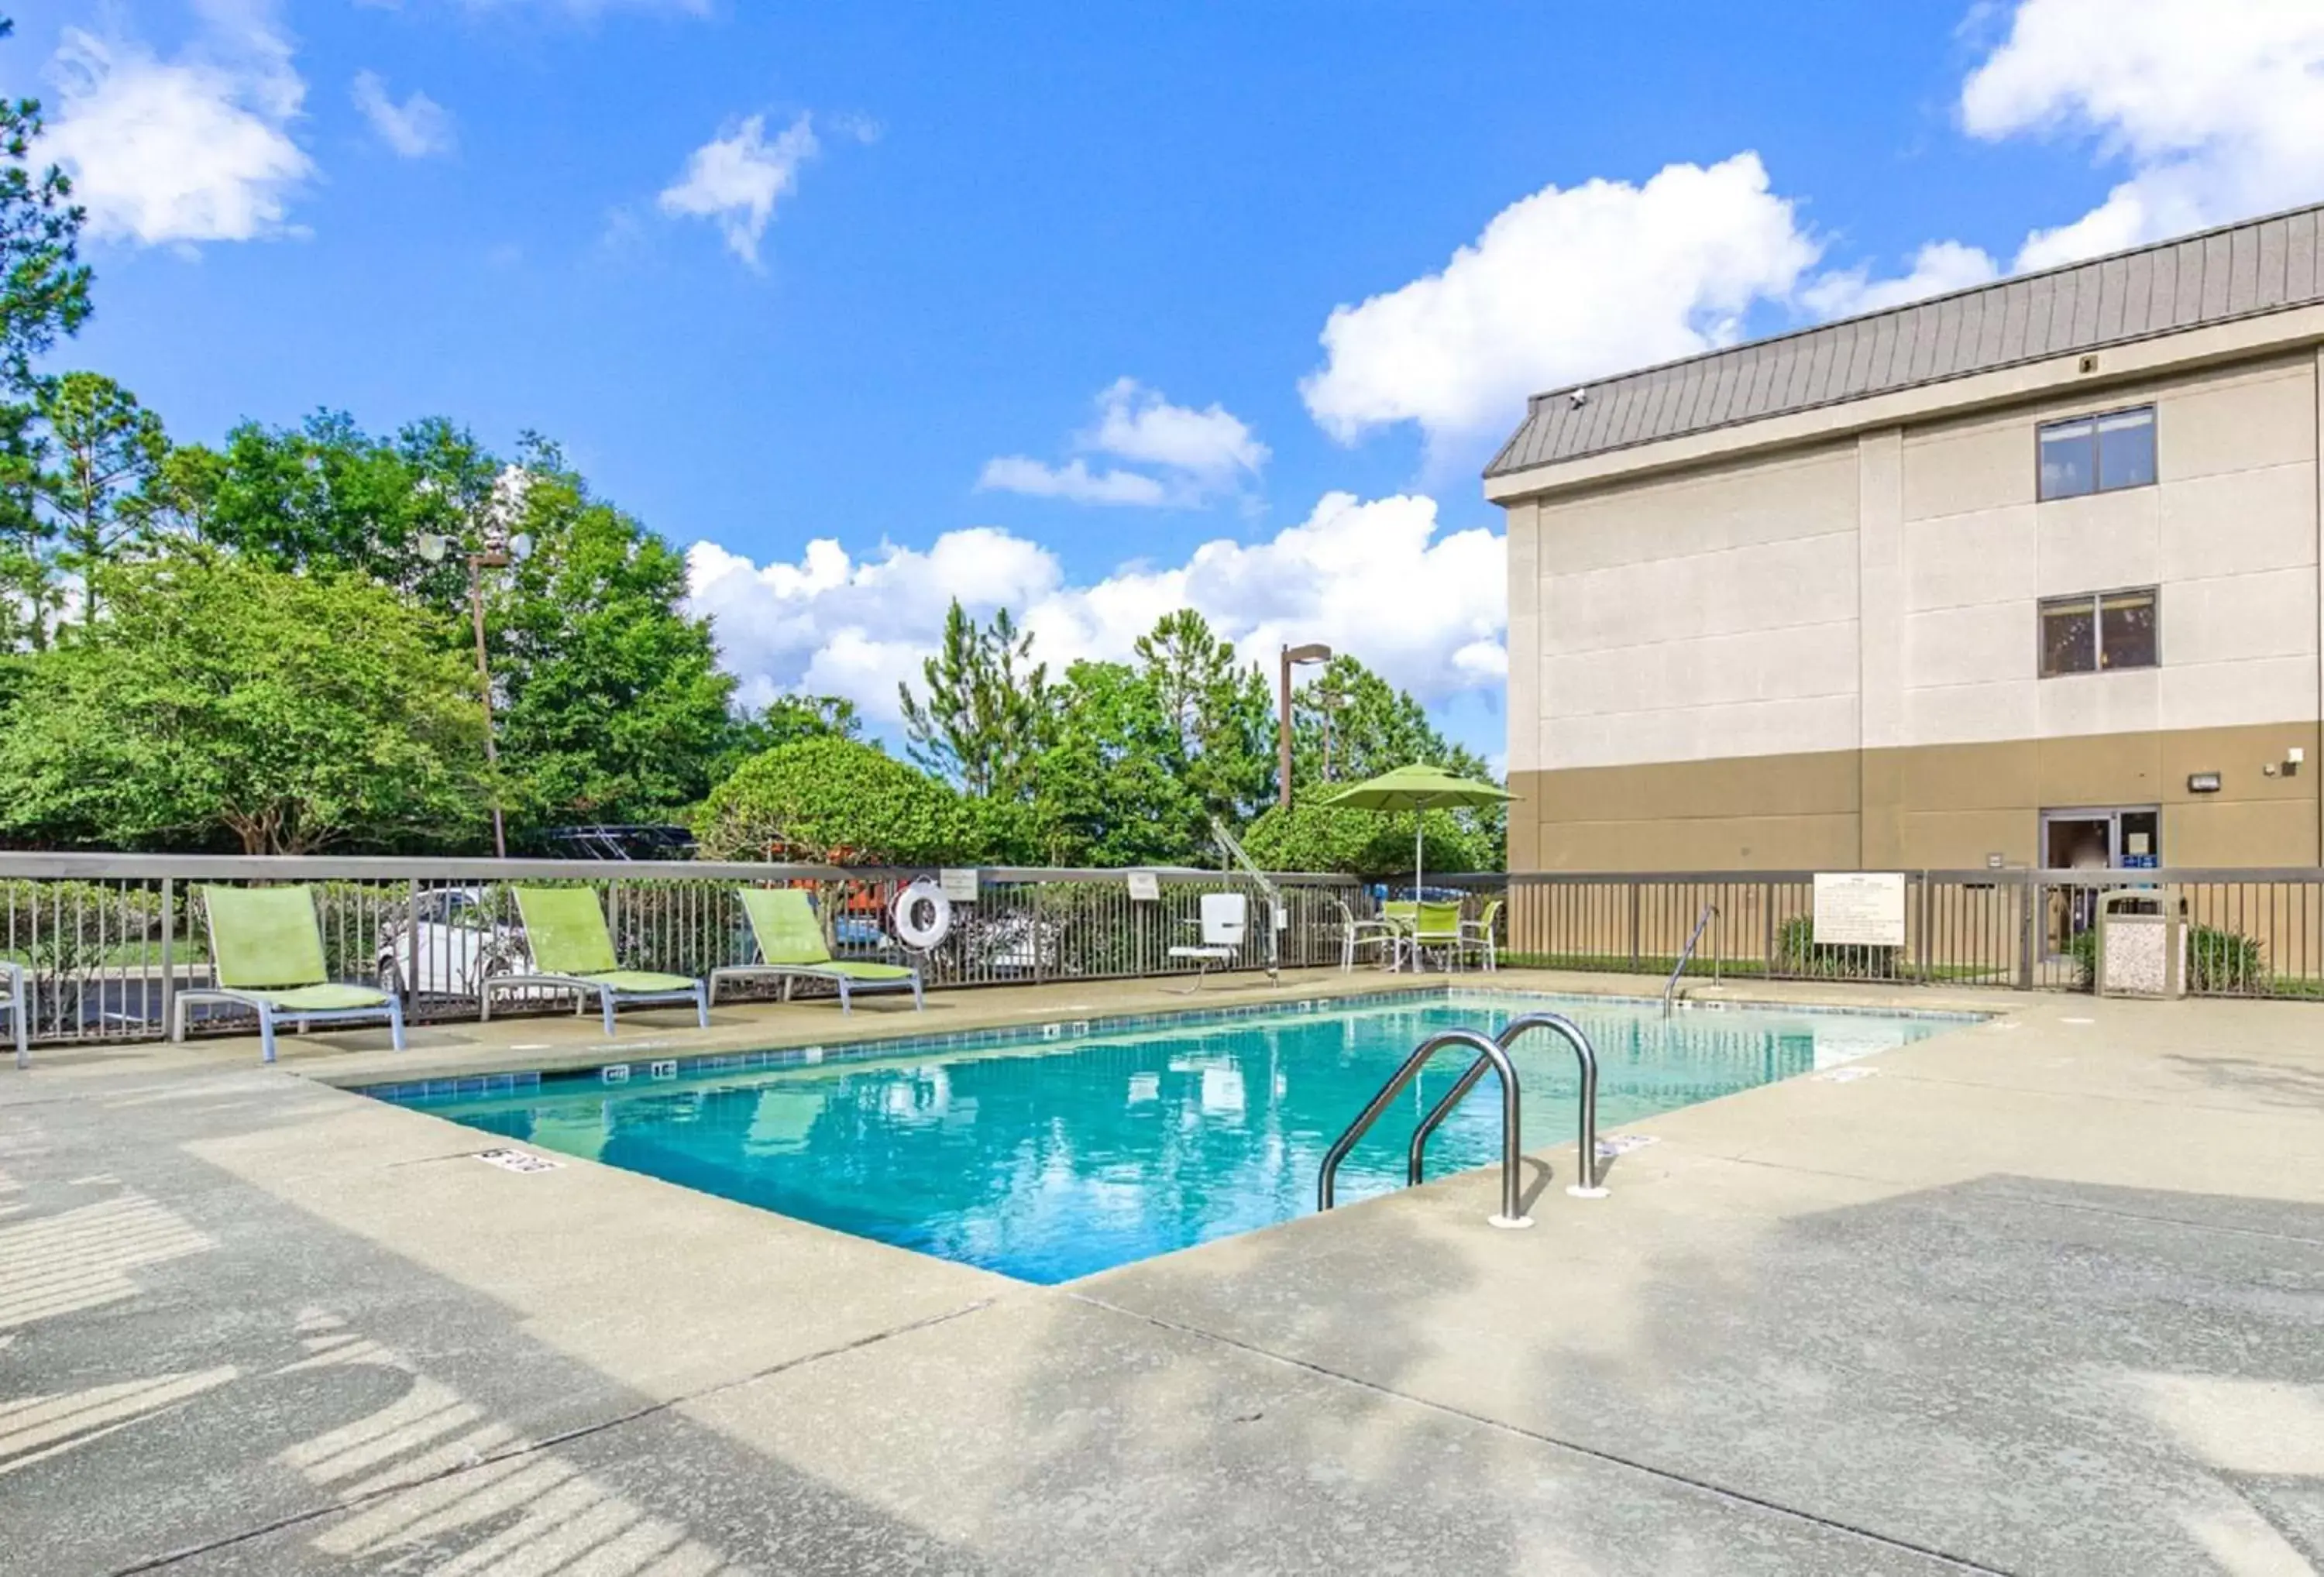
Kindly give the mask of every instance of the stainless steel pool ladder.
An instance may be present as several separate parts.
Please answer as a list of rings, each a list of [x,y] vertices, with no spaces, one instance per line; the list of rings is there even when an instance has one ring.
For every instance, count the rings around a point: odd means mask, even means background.
[[[1576,1197],[1601,1198],[1608,1193],[1600,1184],[1596,1147],[1597,1058],[1585,1033],[1563,1015],[1545,1012],[1519,1016],[1491,1038],[1471,1029],[1449,1029],[1432,1036],[1418,1046],[1327,1152],[1319,1175],[1318,1209],[1325,1212],[1334,1208],[1336,1173],[1348,1154],[1435,1054],[1448,1046],[1465,1046],[1477,1053],[1475,1059],[1416,1129],[1407,1151],[1407,1185],[1422,1182],[1426,1140],[1490,1069],[1498,1074],[1502,1103],[1501,1211],[1489,1220],[1494,1226],[1515,1229],[1531,1226],[1521,1202],[1520,1165],[1521,1146],[1519,1083],[1508,1049],[1523,1033],[1545,1028],[1562,1035],[1575,1050],[1582,1075],[1579,1122],[1578,1182],[1566,1191]]]
[[[1707,901],[1702,907],[1688,940],[1663,990],[1661,1000],[1662,1013],[1665,1018],[1670,1017],[1673,1008],[1673,996],[1678,983],[1693,955],[1705,928],[1711,918],[1719,912],[1716,903]],[[1714,984],[1718,981],[1720,962],[1718,954],[1713,954]]]

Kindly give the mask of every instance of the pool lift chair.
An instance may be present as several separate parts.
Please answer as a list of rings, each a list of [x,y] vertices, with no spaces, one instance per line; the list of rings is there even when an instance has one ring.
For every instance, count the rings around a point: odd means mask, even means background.
[[[1248,931],[1248,899],[1243,893],[1215,892],[1200,895],[1200,919],[1188,919],[1185,924],[1200,926],[1201,943],[1173,945],[1167,954],[1171,961],[1194,960],[1199,963],[1194,983],[1177,994],[1191,994],[1199,990],[1211,964],[1233,963],[1243,944]]]

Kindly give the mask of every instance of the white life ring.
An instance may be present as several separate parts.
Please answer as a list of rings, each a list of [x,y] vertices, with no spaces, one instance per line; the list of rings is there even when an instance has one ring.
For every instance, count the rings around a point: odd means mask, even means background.
[[[936,882],[924,879],[911,882],[896,894],[890,912],[894,931],[909,947],[924,952],[932,951],[942,944],[951,930],[953,918],[951,903]]]

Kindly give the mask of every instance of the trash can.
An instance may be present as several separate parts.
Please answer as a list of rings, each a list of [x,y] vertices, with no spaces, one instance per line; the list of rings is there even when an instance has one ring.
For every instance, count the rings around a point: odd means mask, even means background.
[[[2161,890],[2149,888],[2107,893],[2100,898],[2094,985],[2098,995],[2172,999],[2184,994],[2186,973],[2186,929],[2183,920],[2170,908]]]

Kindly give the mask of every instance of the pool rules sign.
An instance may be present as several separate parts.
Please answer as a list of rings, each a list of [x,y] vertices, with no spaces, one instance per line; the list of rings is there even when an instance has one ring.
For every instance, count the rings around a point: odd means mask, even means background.
[[[1814,875],[1813,941],[1817,945],[1902,947],[1905,943],[1905,878],[1900,873],[1821,872]]]

